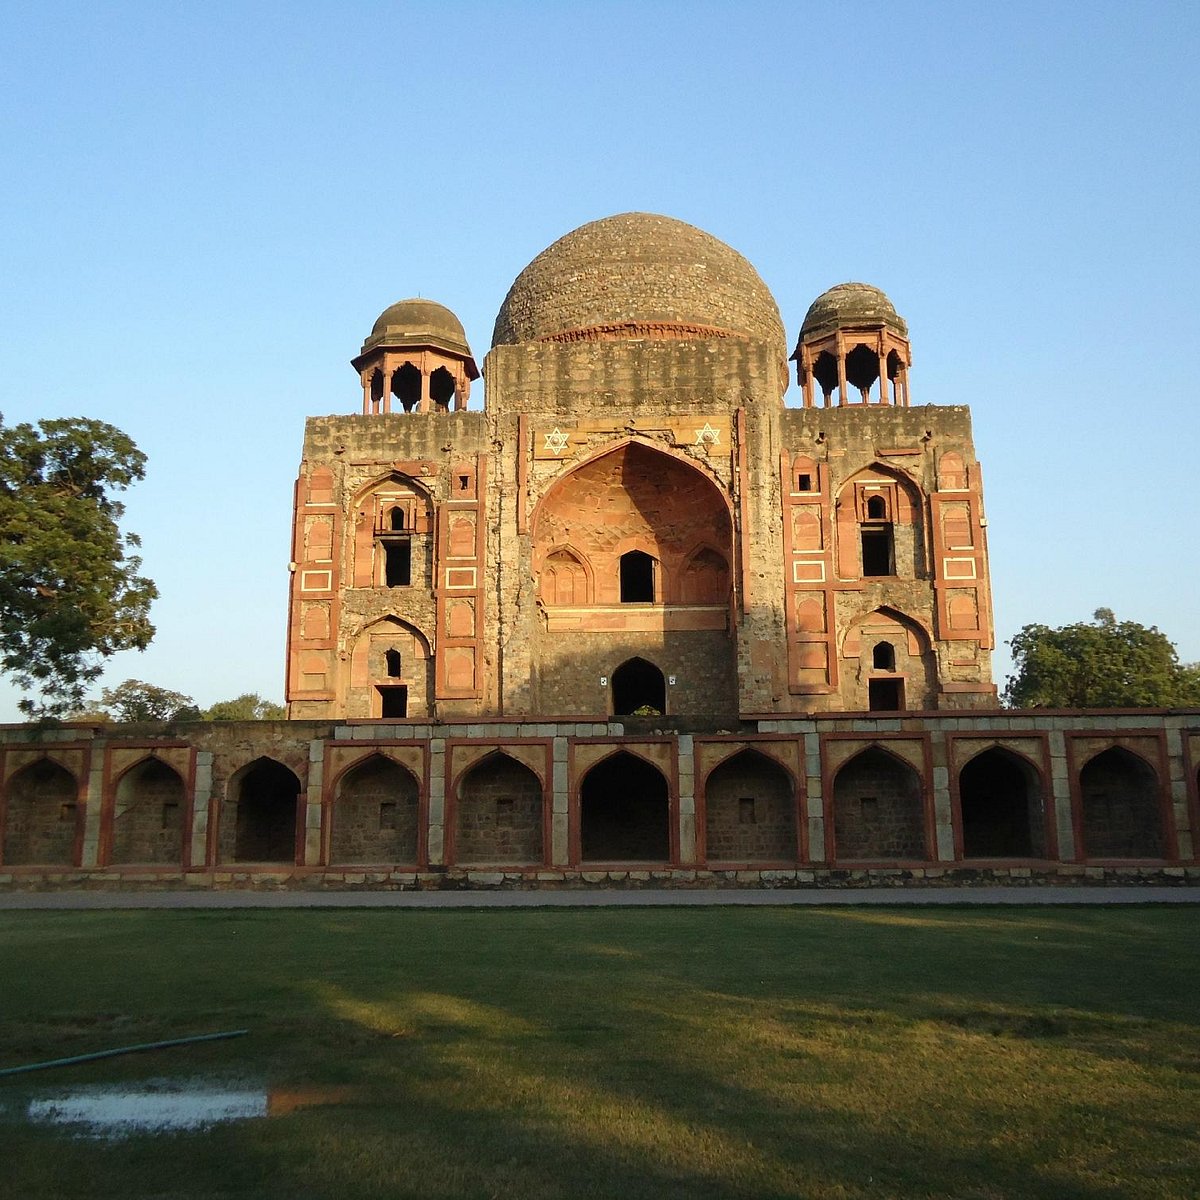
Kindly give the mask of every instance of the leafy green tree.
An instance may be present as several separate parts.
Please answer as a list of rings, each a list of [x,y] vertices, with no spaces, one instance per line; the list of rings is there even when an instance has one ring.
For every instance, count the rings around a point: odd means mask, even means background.
[[[103,689],[100,700],[75,715],[79,718],[134,722],[200,719],[200,713],[190,696],[135,679],[129,679],[112,688]]]
[[[131,552],[140,542],[118,526],[125,509],[112,496],[143,477],[145,457],[127,435],[110,425],[81,417],[5,426],[0,415],[0,667],[29,693],[19,704],[26,715],[58,716],[78,707],[89,684],[100,676],[103,659],[120,650],[146,648],[154,633],[148,611],[158,592],[151,580],[140,575],[141,559]]]
[[[202,713],[202,719],[212,721],[236,721],[281,720],[286,718],[286,708],[281,705],[265,700],[255,693],[245,693],[233,699],[216,703]]]
[[[1022,628],[1010,641],[1016,670],[1005,691],[1005,702],[1014,707],[1093,708],[1180,707],[1200,705],[1200,665],[1180,665],[1175,647],[1160,630],[1130,621],[1117,621],[1111,609],[1096,609],[1092,623],[1081,622],[1055,629],[1035,623]]]

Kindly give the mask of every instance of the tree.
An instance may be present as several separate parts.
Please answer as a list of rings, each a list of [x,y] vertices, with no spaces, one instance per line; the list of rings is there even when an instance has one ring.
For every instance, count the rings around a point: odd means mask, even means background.
[[[93,719],[135,722],[201,719],[199,711],[190,696],[135,679],[129,679],[112,688],[103,689],[100,700],[74,715],[76,719]]]
[[[57,716],[79,706],[86,688],[102,672],[101,660],[120,650],[146,648],[155,632],[147,614],[158,592],[152,581],[138,574],[142,560],[129,552],[139,545],[137,537],[118,528],[125,508],[111,496],[144,476],[145,457],[129,437],[109,424],[84,418],[58,419],[6,427],[0,414],[0,666],[30,693],[18,705],[28,715]]]
[[[202,714],[202,719],[210,721],[236,721],[281,720],[286,718],[286,710],[284,706],[265,700],[255,693],[245,693],[231,700],[216,703]]]
[[[1155,626],[1147,628],[1133,621],[1118,622],[1110,609],[1096,609],[1092,623],[1079,623],[1054,629],[1038,624],[1025,625],[1008,644],[1012,647],[1016,671],[1005,690],[1005,701],[1013,707],[1101,708],[1140,707],[1185,707],[1200,704],[1200,665],[1180,665],[1175,647]]]

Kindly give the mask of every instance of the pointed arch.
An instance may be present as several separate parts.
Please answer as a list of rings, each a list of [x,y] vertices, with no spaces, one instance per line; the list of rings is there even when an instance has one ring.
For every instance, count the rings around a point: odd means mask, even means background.
[[[115,865],[138,864],[182,864],[187,812],[185,781],[174,768],[152,753],[143,757],[123,771],[116,781],[111,816],[109,861]]]
[[[895,861],[922,860],[928,857],[923,780],[914,767],[878,743],[874,743],[855,755],[840,767],[833,778],[834,853],[837,860]]]
[[[640,656],[634,656],[621,664],[612,672],[610,689],[612,701],[613,714],[618,716],[643,715],[643,710],[653,710],[644,715],[665,715],[667,711],[667,689],[665,674],[656,664]]]
[[[853,473],[840,487],[835,503],[839,576],[845,579],[892,577],[906,579],[925,578],[928,574],[925,528],[925,493],[918,481],[906,471],[889,464],[874,461]]]
[[[420,817],[420,788],[417,779],[407,767],[380,750],[347,766],[334,781],[333,800],[330,813],[329,864],[372,864],[415,865],[418,861]]]
[[[680,578],[678,602],[684,604],[710,605],[727,603],[731,584],[728,559],[717,550],[705,543],[696,547],[686,559]]]
[[[964,858],[1042,858],[1046,852],[1046,839],[1042,775],[1028,758],[1004,746],[994,745],[980,751],[965,763],[959,771],[957,789],[961,830],[962,854]]]
[[[500,750],[496,750],[467,768],[457,780],[456,792],[453,860],[458,863],[515,866],[533,866],[542,864],[545,856],[545,799],[543,783],[530,767]]]
[[[588,769],[580,783],[580,857],[582,861],[615,862],[669,862],[672,856],[670,823],[671,809],[667,780],[660,769],[646,759],[622,749],[604,757]]]
[[[221,841],[225,861],[282,864],[295,864],[297,860],[297,834],[302,793],[302,783],[293,771],[281,762],[267,756],[261,756],[242,767],[231,776],[228,783]]]
[[[543,604],[560,606],[585,605],[591,602],[593,591],[593,578],[591,566],[584,554],[569,543],[546,548],[539,561],[535,559],[535,572],[539,585],[539,597]]]
[[[3,846],[3,865],[8,866],[76,866],[82,805],[80,801],[80,784],[73,772],[47,755],[23,766],[10,777],[5,788],[5,824]]]
[[[1113,745],[1092,755],[1079,770],[1080,828],[1083,855],[1088,858],[1160,858],[1164,856],[1165,838],[1162,787],[1158,771],[1145,757],[1123,746]]]
[[[703,783],[705,853],[709,862],[796,862],[799,852],[797,829],[797,792],[794,777],[781,763],[753,748],[743,748],[724,759],[709,772]]]

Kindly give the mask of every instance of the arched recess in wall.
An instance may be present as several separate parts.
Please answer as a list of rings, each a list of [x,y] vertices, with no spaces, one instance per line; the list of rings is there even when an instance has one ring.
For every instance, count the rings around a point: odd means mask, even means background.
[[[708,862],[796,862],[799,852],[796,821],[796,788],[792,776],[778,762],[753,749],[744,749],[722,762],[708,774],[705,784],[705,851]]]
[[[916,768],[876,744],[861,751],[840,768],[834,778],[833,791],[836,860],[899,861],[923,860],[928,856],[922,782]]]
[[[881,606],[853,619],[843,636],[840,654],[850,668],[842,673],[846,704],[849,708],[880,712],[933,709],[937,702],[937,665],[930,634],[919,621],[891,607]]]
[[[348,768],[336,781],[331,817],[329,864],[389,864],[414,865],[418,863],[419,829],[419,784],[411,771],[387,755],[376,753]]]
[[[418,480],[397,472],[390,472],[364,483],[356,492],[352,503],[353,525],[353,558],[352,581],[354,588],[395,588],[401,596],[404,588],[427,582],[430,533],[432,526],[432,501],[428,489]]]
[[[5,824],[3,846],[3,866],[72,866],[76,864],[76,845],[80,811],[78,781],[66,768],[48,757],[28,764],[13,774],[6,787]]]
[[[1004,747],[994,746],[977,754],[961,768],[958,782],[964,858],[1041,858],[1045,856],[1045,827],[1041,773],[1025,758]]]
[[[551,606],[585,605],[591,602],[592,590],[592,573],[585,556],[571,546],[562,546],[550,550],[544,557],[541,569],[538,573],[539,597],[544,605]]]
[[[186,795],[184,782],[178,772],[158,758],[149,756],[122,773],[115,790],[112,817],[110,862],[115,865],[137,864],[178,865],[182,863],[186,810]]]
[[[925,533],[924,494],[917,482],[902,471],[881,463],[873,463],[853,474],[842,486],[836,499],[837,571],[840,578],[847,580],[881,578],[912,579],[926,578],[929,572]]]
[[[500,751],[489,755],[466,770],[458,782],[456,797],[454,859],[456,863],[513,866],[534,866],[544,862],[544,791],[541,780],[529,767]]]
[[[387,616],[373,622],[361,629],[353,639],[345,703],[347,712],[364,716],[400,719],[430,716],[434,693],[433,680],[434,663],[429,640],[416,626],[396,616]]]
[[[613,671],[610,683],[613,716],[643,715],[648,716],[659,716],[667,713],[667,688],[665,675],[655,664],[638,655],[622,663]]]
[[[731,583],[728,561],[720,552],[708,546],[700,546],[687,558],[680,578],[679,603],[686,605],[722,605],[728,603]]]
[[[230,778],[221,827],[221,859],[225,861],[271,864],[295,864],[298,856],[297,838],[298,816],[302,786],[294,772],[276,760],[263,756],[242,767]]]
[[[594,764],[583,777],[580,790],[580,851],[583,862],[668,862],[671,856],[669,791],[666,778],[656,766],[627,751],[619,751]]]
[[[699,466],[665,451],[633,440],[624,441],[571,468],[553,483],[536,508],[532,519],[534,575],[539,579],[549,556],[568,544],[590,568],[596,605],[621,604],[621,556],[633,551],[647,555],[659,565],[652,604],[682,604],[681,581],[690,558],[702,545],[729,564],[733,562],[731,505],[725,491]]]
[[[1157,771],[1142,757],[1120,746],[1112,746],[1089,759],[1079,772],[1079,789],[1081,809],[1082,854],[1088,858],[1162,858],[1164,850],[1161,785]]]

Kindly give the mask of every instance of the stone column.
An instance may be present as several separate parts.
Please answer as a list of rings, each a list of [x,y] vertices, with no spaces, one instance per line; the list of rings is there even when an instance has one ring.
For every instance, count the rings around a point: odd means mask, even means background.
[[[550,860],[551,866],[561,869],[568,865],[570,856],[569,837],[570,799],[568,769],[568,739],[563,736],[554,736],[552,746],[552,790],[551,851]]]
[[[371,375],[366,373],[363,377],[363,411],[364,415],[369,415],[371,410]]]
[[[92,743],[89,762],[89,768],[84,793],[84,829],[80,857],[80,866],[85,869],[98,867],[104,776],[105,742],[98,740]]]
[[[886,351],[881,348],[878,353],[879,370],[880,374],[880,403],[884,405],[889,404],[888,391],[887,368],[887,362]]]
[[[430,741],[430,787],[428,809],[427,855],[430,866],[444,865],[445,774],[446,768],[445,739],[433,737]]]
[[[1058,854],[1060,861],[1071,862],[1077,859],[1070,791],[1070,780],[1067,764],[1064,734],[1060,728],[1051,730],[1048,737],[1051,766],[1051,776],[1049,793],[1044,801],[1047,806],[1051,806],[1058,842]]]
[[[805,817],[807,824],[809,859],[814,862],[824,862],[827,856],[825,831],[819,738],[812,723],[806,721],[802,727],[807,729],[803,736],[802,747],[802,770],[805,780]]]
[[[932,743],[932,785],[935,828],[935,859],[941,863],[953,862],[955,857],[952,806],[949,785],[949,772],[944,731],[939,730]]]
[[[308,785],[304,807],[304,843],[303,866],[320,866],[322,852],[322,806],[324,751],[324,742],[319,739],[310,742],[309,754]]]
[[[847,400],[846,355],[842,336],[839,330],[836,339],[836,347],[838,374],[839,406],[846,406]]]
[[[680,865],[690,867],[696,864],[696,820],[694,768],[694,740],[692,736],[680,734],[677,744],[677,772],[679,796],[679,819],[678,840]]]
[[[211,809],[213,753],[207,751],[198,751],[195,760],[195,780],[193,796],[190,863],[194,867],[207,866],[208,839]]]
[[[1184,770],[1183,738],[1180,729],[1167,727],[1166,732],[1166,743],[1168,754],[1168,771],[1172,813],[1175,826],[1178,858],[1189,861],[1193,856],[1194,832],[1191,828],[1187,791],[1187,781]]]

